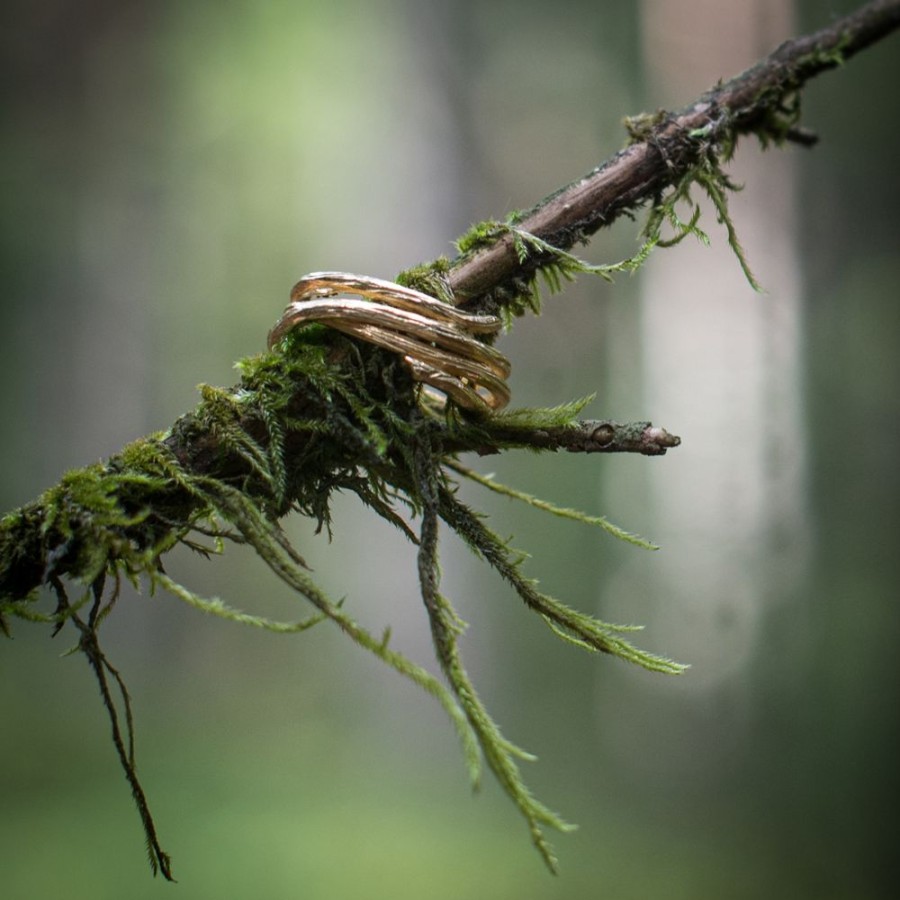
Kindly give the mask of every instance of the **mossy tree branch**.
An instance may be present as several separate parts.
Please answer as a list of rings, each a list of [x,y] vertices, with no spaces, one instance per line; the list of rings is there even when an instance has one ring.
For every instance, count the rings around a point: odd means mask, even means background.
[[[624,120],[632,139],[630,145],[583,177],[551,194],[526,212],[515,214],[508,223],[564,252],[585,241],[598,230],[650,203],[658,212],[666,211],[665,192],[682,195],[686,183],[695,182],[706,188],[722,161],[728,161],[741,135],[755,135],[764,146],[793,142],[808,146],[816,142],[815,135],[799,126],[801,88],[812,78],[843,63],[900,27],[900,1],[875,0],[816,32],[787,41],[747,71],[714,87],[677,113],[661,111]],[[521,295],[528,292],[535,270],[553,259],[536,254],[523,261],[514,236],[507,231],[480,228],[462,240],[466,251],[445,266],[443,274],[447,294],[459,305],[489,311],[505,307],[521,312]],[[651,219],[650,232],[660,223]]]
[[[130,700],[120,676],[100,648],[97,631],[119,597],[122,579],[166,592],[212,615],[282,633],[300,631],[326,620],[435,697],[444,706],[460,738],[473,783],[478,781],[482,756],[526,819],[535,844],[551,870],[555,861],[541,826],[570,827],[530,794],[515,760],[531,758],[499,733],[464,669],[457,642],[464,625],[439,589],[438,534],[440,522],[457,533],[560,638],[663,673],[679,673],[684,666],[638,648],[625,638],[636,627],[607,624],[544,595],[521,571],[522,559],[456,496],[460,477],[557,515],[577,519],[639,546],[653,546],[598,517],[554,506],[466,469],[457,458],[463,452],[487,454],[516,449],[663,454],[680,440],[647,422],[581,421],[585,400],[550,409],[521,409],[490,415],[471,415],[451,404],[440,414],[424,400],[408,366],[395,354],[314,325],[291,331],[272,351],[241,361],[241,383],[230,390],[204,387],[200,404],[166,431],[134,443],[106,462],[71,472],[39,498],[0,519],[0,626],[7,634],[10,618],[48,624],[54,633],[70,622],[98,683],[112,725],[114,742],[142,819],[153,869],[173,877],[135,769]],[[745,74],[714,88],[685,110],[628,120],[632,143],[610,161],[522,214],[477,226],[459,241],[460,255],[408,270],[397,279],[446,302],[512,318],[538,306],[538,277],[555,290],[582,272],[608,277],[637,268],[655,247],[671,245],[688,236],[703,238],[693,186],[710,196],[741,264],[753,283],[726,208],[731,183],[722,169],[741,134],[755,134],[763,144],[810,140],[799,127],[798,91],[809,78],[840,63],[900,25],[900,0],[880,0],[808,37],[791,40]],[[390,632],[373,636],[313,582],[302,558],[277,523],[295,511],[330,529],[330,500],[335,491],[351,492],[418,545],[418,580],[444,682],[390,647]],[[179,544],[207,555],[222,552],[229,541],[249,544],[273,573],[313,607],[313,616],[277,623],[199,595],[166,574],[162,558]],[[598,229],[649,204],[642,245],[634,257],[606,267],[587,265],[569,252]],[[56,602],[50,610],[42,606],[42,586]],[[120,716],[110,678],[120,694]]]

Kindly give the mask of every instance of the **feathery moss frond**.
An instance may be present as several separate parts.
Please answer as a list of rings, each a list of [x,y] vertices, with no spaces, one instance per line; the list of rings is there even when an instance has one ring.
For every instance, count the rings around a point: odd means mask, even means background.
[[[658,550],[658,546],[637,535],[627,531],[616,525],[604,517],[592,516],[575,509],[561,507],[514,488],[499,483],[490,476],[483,475],[450,459],[445,465],[460,475],[497,493],[523,502],[537,509],[562,518],[567,518],[600,528],[620,540],[645,549]]]

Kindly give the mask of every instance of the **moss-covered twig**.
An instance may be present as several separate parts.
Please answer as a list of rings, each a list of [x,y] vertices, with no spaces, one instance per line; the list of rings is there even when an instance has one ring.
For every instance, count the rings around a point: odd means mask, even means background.
[[[714,190],[719,215],[727,222],[727,210],[722,208],[731,185],[721,179],[721,163],[729,160],[740,136],[753,134],[764,147],[791,141],[807,147],[815,142],[814,136],[799,125],[801,88],[812,78],[843,63],[900,27],[900,1],[874,0],[816,32],[787,41],[747,71],[716,86],[676,113],[661,112],[625,119],[632,138],[630,145],[595,169],[512,218],[510,223],[561,251],[569,251],[599,230],[649,204],[656,210],[649,220],[651,234],[659,235],[658,226],[673,223],[674,201],[685,198],[685,186],[695,181],[703,191]],[[553,261],[552,255],[531,254],[524,262],[514,233],[478,226],[462,240],[460,257],[445,263],[441,273],[445,294],[464,307],[491,313],[499,308],[515,314],[528,309],[536,270]]]
[[[0,518],[0,628],[8,634],[11,618],[47,624],[54,634],[70,622],[99,684],[119,757],[141,816],[154,871],[173,877],[136,772],[130,701],[123,682],[100,648],[98,629],[118,598],[121,581],[165,591],[197,608],[233,622],[290,634],[329,620],[358,644],[436,697],[458,732],[472,780],[478,782],[482,756],[527,821],[536,847],[552,870],[555,861],[541,826],[569,829],[565,822],[531,795],[521,777],[516,760],[531,758],[502,736],[477,694],[462,664],[457,638],[464,627],[438,584],[438,528],[441,521],[497,572],[555,634],[583,649],[607,653],[657,672],[675,674],[683,666],[634,646],[626,637],[637,628],[605,623],[543,594],[521,571],[522,559],[456,496],[457,478],[466,478],[556,515],[583,521],[639,546],[653,546],[599,517],[555,506],[477,474],[458,462],[462,452],[488,454],[518,448],[546,451],[664,453],[680,440],[647,422],[580,421],[584,400],[550,409],[518,409],[494,415],[469,414],[449,403],[442,411],[426,402],[406,363],[397,355],[315,325],[289,332],[270,352],[240,362],[241,383],[229,390],[203,387],[200,404],[166,431],[130,445],[107,462],[71,472],[35,501]],[[799,139],[797,92],[808,78],[837,64],[900,25],[900,1],[870,3],[815,35],[789,42],[753,69],[714,89],[682,112],[630,120],[632,144],[607,163],[522,214],[478,226],[459,241],[460,256],[408,270],[399,279],[443,301],[507,318],[538,307],[538,278],[554,291],[581,273],[610,277],[636,269],[656,247],[671,246],[688,236],[704,239],[692,188],[709,195],[748,278],[753,280],[728,215],[727,198],[732,186],[723,169],[740,134],[755,133],[763,144]],[[336,491],[350,492],[417,544],[421,592],[444,682],[388,645],[390,635],[373,636],[313,582],[302,557],[280,529],[279,519],[295,511],[331,528],[330,501]],[[179,544],[211,556],[235,541],[250,545],[268,568],[311,606],[314,615],[277,623],[199,594],[165,574],[162,558]],[[588,265],[569,252],[599,228],[644,204],[650,204],[638,251],[631,258],[606,266]],[[123,727],[109,677],[121,694]],[[81,592],[71,603],[66,582]]]

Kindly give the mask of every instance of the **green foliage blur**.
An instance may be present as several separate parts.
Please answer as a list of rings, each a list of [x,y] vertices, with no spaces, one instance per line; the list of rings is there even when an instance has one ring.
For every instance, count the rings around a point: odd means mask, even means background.
[[[746,141],[732,168],[747,188],[733,200],[734,218],[765,294],[751,292],[710,213],[711,248],[678,246],[613,286],[585,279],[546,303],[544,317],[520,321],[501,347],[512,360],[514,403],[547,406],[598,391],[590,416],[652,420],[683,437],[683,446],[661,459],[512,456],[470,462],[527,491],[613,520],[662,544],[652,555],[472,489],[467,496],[533,557],[529,570],[551,594],[605,619],[647,623],[640,644],[693,665],[678,679],[651,674],[562,645],[452,540],[443,549],[444,585],[472,626],[462,645],[469,671],[508,737],[541,757],[524,774],[540,798],[582,827],[573,835],[553,835],[562,875],[548,876],[517,813],[489,778],[473,798],[452,729],[437,706],[324,625],[296,637],[263,634],[205,618],[168,597],[127,594],[103,629],[106,651],[125,676],[136,707],[139,769],[179,886],[150,878],[140,830],[89,669],[78,655],[62,657],[75,636],[21,623],[0,648],[0,891],[9,900],[50,897],[331,898],[876,898],[893,896],[892,820],[897,801],[900,470],[900,249],[897,109],[900,60],[896,36],[813,83],[804,94],[804,122],[823,137],[817,148],[761,152]],[[307,271],[337,269],[383,277],[446,252],[470,223],[521,208],[588,171],[624,144],[623,116],[686,103],[796,33],[821,26],[856,4],[741,0],[737,4],[629,2],[329,0],[212,3],[208,0],[14,0],[0,13],[3,74],[0,335],[0,513],[32,499],[67,470],[105,457],[193,407],[196,383],[232,384],[234,359],[260,351],[294,281]],[[431,649],[411,548],[351,502],[337,501],[333,541],[302,521],[287,526],[324,586],[376,632],[391,624],[395,646],[428,663]],[[198,590],[263,614],[294,616],[294,601],[246,553],[208,562],[176,554],[169,569]],[[623,224],[584,251],[593,262],[612,262],[635,251],[638,225]]]

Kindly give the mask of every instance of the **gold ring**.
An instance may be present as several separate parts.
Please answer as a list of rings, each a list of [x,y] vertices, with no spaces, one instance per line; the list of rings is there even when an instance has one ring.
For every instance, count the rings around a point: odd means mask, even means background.
[[[509,402],[510,392],[504,380],[510,375],[510,363],[501,353],[471,335],[494,335],[502,328],[498,317],[467,313],[416,290],[387,281],[339,272],[318,272],[304,277],[293,287],[290,303],[267,337],[270,350],[291,330],[301,324],[319,323],[400,354],[409,366],[415,380],[431,387],[460,406],[485,412],[502,409]]]

